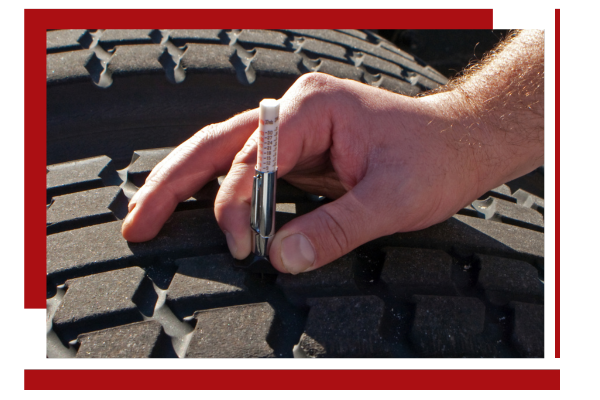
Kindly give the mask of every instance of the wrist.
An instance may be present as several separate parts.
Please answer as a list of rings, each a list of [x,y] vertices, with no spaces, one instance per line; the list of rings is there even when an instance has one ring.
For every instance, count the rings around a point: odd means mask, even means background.
[[[465,172],[465,179],[470,183],[469,198],[475,199],[489,190],[529,172],[543,164],[543,112],[541,116],[528,108],[510,109],[494,100],[488,101],[478,98],[478,94],[459,87],[449,91],[417,99],[431,117],[430,126],[443,134],[444,139],[456,158],[453,162],[459,163]]]
[[[455,172],[447,178],[455,180],[451,186],[459,188],[463,197],[459,200],[463,206],[477,198],[490,189],[499,186],[495,182],[497,175],[498,160],[502,158],[500,147],[492,144],[493,135],[486,124],[482,124],[478,119],[478,114],[475,108],[467,104],[461,94],[454,91],[449,91],[416,99],[421,116],[420,121],[425,136],[435,138],[442,143],[445,150],[445,160],[449,164],[448,169]]]

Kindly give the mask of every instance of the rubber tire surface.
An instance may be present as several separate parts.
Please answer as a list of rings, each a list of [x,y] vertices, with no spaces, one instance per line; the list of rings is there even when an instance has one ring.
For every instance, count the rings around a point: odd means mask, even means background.
[[[206,124],[224,120],[236,112],[255,107],[263,97],[280,97],[301,73],[317,70],[412,95],[446,82],[442,76],[374,34],[360,31],[119,31],[80,31],[48,31],[48,80],[47,257],[47,357],[543,357],[543,168],[491,191],[447,221],[422,231],[388,236],[369,243],[321,269],[300,276],[252,274],[235,269],[212,209],[219,182],[211,182],[192,198],[182,203],[157,237],[148,243],[127,243],[120,235],[121,221],[127,213],[127,203],[154,166],[176,146]],[[303,192],[279,180],[277,225],[311,211],[326,201]]]

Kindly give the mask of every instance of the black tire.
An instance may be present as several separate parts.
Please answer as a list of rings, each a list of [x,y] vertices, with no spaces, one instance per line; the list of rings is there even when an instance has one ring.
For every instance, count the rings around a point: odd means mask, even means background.
[[[71,30],[47,32],[48,163],[52,164],[105,154],[118,163],[127,162],[134,150],[178,145],[203,126],[224,120],[239,112],[256,107],[261,99],[271,97],[280,98],[301,73],[319,71],[342,78],[354,79],[400,93],[414,95],[447,82],[446,78],[387,41],[372,34],[356,31],[289,30],[285,31],[175,30],[112,30],[102,31]]]
[[[301,73],[316,70],[376,85],[411,96],[445,83],[445,78],[376,35],[359,31],[81,31],[48,31],[48,97],[47,252],[47,357],[543,357],[543,168],[491,191],[447,221],[419,232],[397,234],[372,241],[320,270],[296,276],[255,274],[235,269],[212,209],[219,182],[212,182],[178,208],[156,239],[142,244],[127,243],[120,235],[121,220],[127,214],[127,202],[153,168],[169,151],[204,125],[226,119],[233,113],[255,107],[263,97],[280,97]],[[278,225],[319,206],[321,202],[280,180],[278,188]],[[177,46],[188,46],[179,61]]]

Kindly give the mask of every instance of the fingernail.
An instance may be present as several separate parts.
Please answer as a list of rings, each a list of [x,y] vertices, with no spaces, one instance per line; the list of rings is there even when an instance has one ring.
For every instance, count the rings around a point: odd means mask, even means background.
[[[135,207],[137,203],[133,201],[131,201],[128,205],[128,212],[131,213]]]
[[[311,244],[305,236],[299,233],[297,233],[283,239],[281,243],[281,256],[284,267],[289,272],[293,274],[304,272],[313,265],[315,258],[315,252]]]
[[[227,244],[230,252],[234,258],[238,258],[236,257],[237,253],[237,247],[235,241],[233,237],[229,232],[225,231],[224,233],[225,233]]]
[[[123,225],[126,225],[130,223],[132,218],[133,213],[133,209],[131,210],[129,210],[129,211],[125,218],[123,222]]]
[[[132,197],[129,202],[128,205],[128,211],[131,212],[134,208],[137,203],[137,200],[141,191],[142,190],[138,190]]]

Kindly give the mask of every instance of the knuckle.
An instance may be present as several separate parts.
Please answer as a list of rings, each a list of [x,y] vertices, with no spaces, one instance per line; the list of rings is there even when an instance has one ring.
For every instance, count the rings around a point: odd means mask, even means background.
[[[293,86],[293,92],[297,94],[302,99],[311,99],[320,94],[331,91],[334,86],[335,88],[335,83],[338,78],[333,77],[322,73],[312,72],[303,75],[297,80]]]
[[[221,123],[215,123],[206,126],[192,136],[192,143],[194,147],[196,147],[214,139],[219,135]]]
[[[236,168],[232,168],[229,172],[224,182],[220,187],[215,200],[215,205],[222,205],[230,203],[236,196],[236,187],[231,183],[240,179],[243,175],[242,171]]]
[[[311,72],[303,75],[299,78],[297,82],[302,86],[316,87],[320,87],[327,84],[331,77],[331,76],[322,73],[316,72]]]
[[[161,181],[165,180],[164,179],[165,172],[162,170],[158,170],[153,174],[148,176],[145,181],[143,187],[145,191],[148,191],[152,190],[160,185]]]
[[[336,253],[339,257],[351,249],[349,249],[350,243],[348,235],[338,217],[337,217],[329,210],[325,207],[321,207],[322,209],[321,216],[322,232],[329,235],[331,239],[322,241],[322,242],[336,246]]]
[[[229,186],[222,186],[217,194],[215,198],[214,205],[214,210],[215,216],[220,227],[223,227],[222,224],[226,219],[226,216],[234,212],[237,208],[237,204],[235,200],[236,195],[234,190]]]
[[[223,192],[223,194],[220,190],[215,199],[214,206],[214,210],[216,219],[219,224],[225,214],[226,215],[231,210],[232,206],[232,202],[231,193]]]
[[[241,164],[246,164],[255,163],[256,161],[257,143],[254,137],[250,137],[243,147],[236,155],[234,159],[234,164],[240,163]]]

